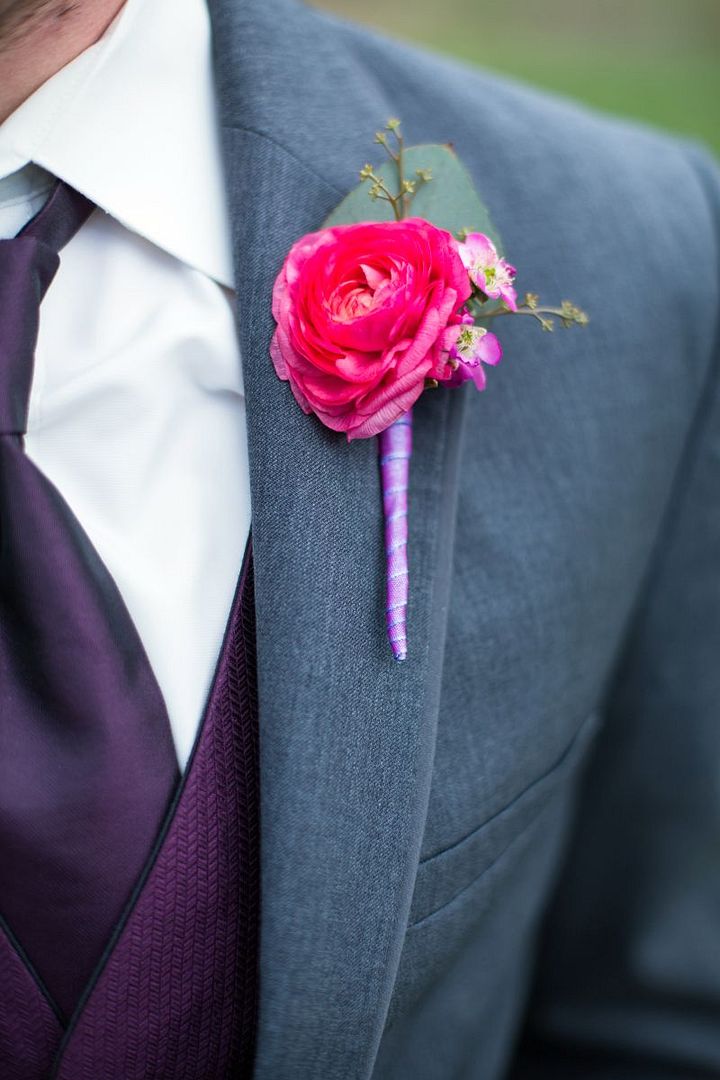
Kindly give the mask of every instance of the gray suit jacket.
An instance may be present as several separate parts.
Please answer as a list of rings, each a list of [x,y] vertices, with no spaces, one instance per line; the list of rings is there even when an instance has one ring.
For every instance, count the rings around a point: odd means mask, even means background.
[[[466,1080],[720,1076],[720,429],[716,334],[718,286],[718,182],[710,160],[694,147],[382,40],[287,0],[209,0],[237,264],[238,314],[247,398],[257,587],[262,783],[262,947],[257,1080]],[[271,284],[293,240],[313,229],[355,183],[375,129],[399,115],[411,141],[453,141],[490,207],[524,287],[575,300],[593,316],[590,328],[545,335],[521,318],[502,325],[505,358],[485,391],[428,392],[418,405],[412,470],[410,660],[396,666],[384,638],[382,528],[375,444],[347,442],[302,414],[269,362]]]

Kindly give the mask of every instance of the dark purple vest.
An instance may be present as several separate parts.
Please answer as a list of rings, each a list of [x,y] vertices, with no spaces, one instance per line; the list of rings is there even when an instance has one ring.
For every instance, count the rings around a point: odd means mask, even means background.
[[[249,542],[206,710],[191,760],[148,863],[102,960],[69,1023],[61,1020],[9,932],[0,925],[0,1079],[15,1080],[245,1080],[251,1076],[256,1022],[259,903],[259,777],[252,554]]]

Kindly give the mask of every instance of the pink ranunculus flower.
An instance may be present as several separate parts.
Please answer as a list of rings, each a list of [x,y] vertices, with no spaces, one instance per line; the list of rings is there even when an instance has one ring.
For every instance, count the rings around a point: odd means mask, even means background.
[[[314,412],[330,429],[346,432],[348,440],[376,435],[409,410],[424,389],[426,377],[441,380],[447,375],[448,351],[444,344],[444,333],[471,294],[470,282],[453,235],[420,218],[401,221],[337,226],[304,236],[293,246],[276,281],[273,294],[273,313],[277,326],[270,349],[277,376],[289,382],[295,398],[306,413]]]
[[[459,245],[460,255],[472,281],[489,298],[503,300],[507,307],[513,311],[517,310],[517,295],[513,283],[517,270],[499,255],[492,241],[484,233],[470,233],[464,242]]]

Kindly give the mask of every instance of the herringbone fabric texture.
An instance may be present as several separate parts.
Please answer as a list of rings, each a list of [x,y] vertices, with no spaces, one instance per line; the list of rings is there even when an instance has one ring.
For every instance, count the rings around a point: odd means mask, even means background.
[[[0,1075],[3,1080],[38,1080],[48,1075],[62,1032],[59,1021],[6,933],[0,927]]]
[[[57,1073],[58,1080],[216,1080],[251,1076],[256,1016],[257,940],[259,905],[258,758],[254,604],[251,553],[249,547],[200,740],[166,835],[133,909],[82,1012],[69,1033]]]

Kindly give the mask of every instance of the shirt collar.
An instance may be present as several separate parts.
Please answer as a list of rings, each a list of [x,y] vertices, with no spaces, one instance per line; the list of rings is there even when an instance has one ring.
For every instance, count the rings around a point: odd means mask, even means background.
[[[215,108],[209,16],[203,0],[129,0],[102,38],[44,84],[0,126],[0,178],[33,162],[72,185],[127,227],[225,286],[233,286],[232,259],[220,144]]]

